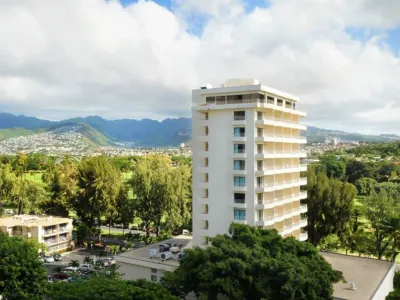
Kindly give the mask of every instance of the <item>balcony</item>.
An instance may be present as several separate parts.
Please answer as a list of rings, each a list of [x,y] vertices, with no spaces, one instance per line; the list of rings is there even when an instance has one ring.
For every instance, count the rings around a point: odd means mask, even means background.
[[[301,241],[305,241],[308,240],[308,233],[305,231],[301,231],[300,234],[299,240]]]
[[[263,226],[263,227],[272,225],[276,222],[274,218],[274,216],[265,216],[264,215],[263,220],[260,220],[256,221],[256,226]]]
[[[65,232],[69,231],[69,230],[68,226],[60,226],[59,229],[60,232]]]
[[[306,227],[308,225],[307,218],[302,218],[300,222],[300,227]]]
[[[303,165],[299,164],[297,165],[290,165],[272,166],[268,166],[265,168],[261,170],[256,170],[255,174],[257,175],[255,176],[261,176],[279,174],[283,174],[290,173],[307,171],[307,165]]]
[[[246,142],[247,138],[246,140],[246,136],[234,136],[232,140],[234,142]]]
[[[306,130],[307,126],[298,122],[286,119],[280,118],[276,118],[269,116],[267,116],[262,119],[257,119],[255,123],[257,125],[268,125],[272,126],[288,128],[302,130]]]
[[[257,193],[270,192],[278,190],[280,190],[297,186],[305,184],[307,184],[307,180],[301,179],[295,179],[293,180],[289,180],[277,182],[265,183],[263,186],[255,188]]]
[[[261,153],[256,153],[255,156],[256,159],[275,158],[304,158],[308,155],[305,151],[301,150],[295,150],[297,151],[291,150],[267,150]]]
[[[247,203],[243,202],[240,202],[234,201],[233,206],[233,208],[244,209],[248,208],[247,207]]]
[[[49,236],[54,235],[58,233],[57,229],[53,229],[51,230],[44,230],[44,236]]]
[[[307,205],[300,205],[300,210],[299,208],[300,212],[301,213],[307,213],[308,209]]]
[[[296,143],[305,144],[307,141],[305,137],[288,135],[278,134],[267,134],[263,136],[256,136],[255,139],[256,142],[275,142],[292,143]]]
[[[245,192],[247,191],[247,187],[245,186],[235,186],[234,184],[233,189],[235,192]]]

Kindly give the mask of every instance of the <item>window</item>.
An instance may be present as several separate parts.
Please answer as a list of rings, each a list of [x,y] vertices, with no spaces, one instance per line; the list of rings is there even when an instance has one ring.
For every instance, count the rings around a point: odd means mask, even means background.
[[[209,150],[208,142],[205,142],[204,145],[204,150],[207,151]]]
[[[262,171],[263,169],[263,161],[262,160],[258,160],[257,163],[257,170]]]
[[[257,114],[257,120],[263,120],[263,112],[258,111]]]
[[[208,126],[205,126],[205,131],[204,129],[205,136],[208,136],[209,133]]]
[[[157,269],[151,268],[151,273],[156,274],[157,273]]]
[[[208,158],[205,158],[204,161],[204,167],[208,167]]]
[[[204,227],[203,229],[208,229],[209,227],[209,221],[207,220],[205,220]]]
[[[208,113],[204,113],[204,120],[208,120]]]
[[[234,219],[237,220],[245,220],[246,218],[246,211],[244,210],[235,209],[234,212]]]
[[[205,173],[204,176],[204,182],[207,183],[208,183],[209,179],[208,177],[208,173]]]
[[[155,282],[159,281],[158,280],[156,275],[151,275],[151,281]]]
[[[245,170],[245,161],[243,160],[234,160],[234,170]]]
[[[209,104],[215,104],[215,97],[206,97],[206,103]]]
[[[258,210],[258,220],[261,221],[263,220],[263,210]]]
[[[245,153],[245,144],[234,144],[234,153]]]
[[[258,193],[257,195],[257,199],[258,203],[257,201],[258,204],[263,204],[263,194],[262,193]]]
[[[258,154],[262,154],[263,152],[263,145],[261,144],[257,144],[257,152]]]
[[[274,97],[271,96],[267,96],[267,103],[272,104],[274,104]]]
[[[226,100],[226,96],[217,96],[216,99],[217,104],[225,104]]]
[[[257,187],[262,187],[263,185],[263,180],[264,182],[263,177],[257,177]]]
[[[234,203],[238,203],[243,204],[245,203],[245,194],[243,193],[234,193]]]
[[[234,186],[237,187],[244,187],[246,183],[245,177],[239,176],[235,176],[234,179]]]
[[[245,111],[235,111],[234,114],[234,120],[245,120]]]
[[[279,106],[283,106],[283,100],[279,99],[277,101],[277,105]]]
[[[234,136],[237,137],[244,137],[245,135],[245,128],[243,127],[235,127],[234,130]]]
[[[259,137],[263,137],[263,131],[264,133],[263,128],[257,128],[257,136]]]

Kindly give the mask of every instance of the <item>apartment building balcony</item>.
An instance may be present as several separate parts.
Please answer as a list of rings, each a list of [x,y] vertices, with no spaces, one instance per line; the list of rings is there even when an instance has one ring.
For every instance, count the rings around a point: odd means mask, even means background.
[[[235,126],[242,126],[246,125],[246,122],[245,118],[240,118],[236,117],[232,122],[232,125]]]
[[[302,218],[300,222],[300,227],[306,227],[308,225],[307,218]]]
[[[264,216],[262,220],[258,220],[254,223],[256,223],[256,226],[263,226],[263,227],[272,225],[276,222],[277,222],[274,217],[274,215],[270,215],[272,216]]]
[[[264,184],[263,186],[257,187],[255,189],[257,193],[271,192],[273,191],[280,190],[297,186],[301,185],[305,185],[307,184],[307,180],[306,178],[302,178],[300,179],[288,180],[284,181],[269,183]]]
[[[57,229],[52,229],[54,230],[44,230],[44,236],[50,236],[55,235],[59,232],[58,231]]]
[[[297,165],[292,165],[272,166],[268,166],[265,168],[261,170],[256,170],[255,174],[258,176],[272,175],[279,174],[284,174],[298,172],[302,172],[307,171],[307,165],[305,164],[299,164]]]
[[[265,126],[268,125],[272,126],[290,128],[292,129],[305,130],[307,129],[307,126],[303,124],[293,121],[287,119],[277,118],[267,116],[262,119],[257,119],[255,123],[257,125]]]
[[[301,206],[300,204],[300,213],[307,213],[308,209],[307,205],[306,204],[302,204]]]
[[[261,153],[256,153],[255,156],[256,159],[279,158],[304,158],[308,157],[306,151],[302,150],[292,151],[294,150],[267,150]]]
[[[234,201],[233,204],[233,208],[244,209],[248,208],[247,207],[247,203],[243,202],[238,202]]]
[[[280,232],[281,236],[284,236],[289,234],[293,232],[294,231],[293,228],[292,224],[290,225],[284,225],[282,230]]]
[[[208,212],[200,212],[202,213],[198,214],[198,216],[200,220],[204,220],[205,221],[209,219],[209,217]]]
[[[306,137],[288,135],[278,134],[265,134],[267,135],[260,136],[256,136],[255,139],[256,142],[273,142],[292,143],[296,143],[303,144],[307,143]]]
[[[308,233],[305,231],[301,231],[300,234],[299,240],[302,241],[306,241],[308,238]]]
[[[244,220],[234,219],[233,222],[239,224],[247,224],[247,220]]]
[[[259,204],[256,204],[255,207],[257,209],[268,209],[273,208],[277,206],[282,206],[280,205],[288,204],[301,199],[301,193],[296,193],[298,194],[293,194],[289,196],[283,197],[277,197],[273,199],[268,200],[264,200],[264,202]]]
[[[236,192],[245,192],[247,191],[247,187],[245,186],[233,186],[233,191]]]

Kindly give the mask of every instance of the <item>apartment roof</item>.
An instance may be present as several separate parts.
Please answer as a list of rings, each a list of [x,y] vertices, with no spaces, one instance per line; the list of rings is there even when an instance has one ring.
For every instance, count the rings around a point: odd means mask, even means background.
[[[42,215],[38,216],[34,215],[15,215],[15,216],[4,218],[0,218],[0,226],[5,226],[9,227],[18,226],[36,226],[40,225],[45,226],[50,226],[64,223],[68,223],[72,220],[68,218],[57,217],[53,216],[48,216]]]
[[[168,243],[172,245],[177,244],[177,245],[182,244],[184,248],[192,248],[192,236],[186,236],[182,235],[175,238],[167,240],[150,245],[127,252],[116,256],[116,260],[120,262],[128,263],[138,265],[149,265],[149,262],[152,266],[151,267],[157,268],[157,265],[161,267],[165,267],[164,269],[169,271],[173,271],[179,265],[178,254],[173,254],[172,258],[168,260],[162,261],[160,257],[159,248],[160,245]],[[156,249],[157,251],[156,258],[150,258],[149,251],[151,249]]]
[[[341,282],[334,284],[334,292],[333,296],[337,299],[356,300],[364,300],[371,299],[374,294],[379,288],[381,283],[386,277],[393,264],[391,262],[374,259],[357,257],[355,256],[324,252],[320,254],[332,265],[333,269],[343,272],[344,277],[347,283]],[[356,286],[356,292],[350,289],[350,282],[354,282]]]

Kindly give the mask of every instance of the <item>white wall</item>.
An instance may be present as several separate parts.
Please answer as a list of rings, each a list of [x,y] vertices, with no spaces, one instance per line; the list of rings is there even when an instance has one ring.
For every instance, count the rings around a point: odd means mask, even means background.
[[[379,287],[375,294],[371,299],[374,300],[384,300],[388,294],[392,291],[393,291],[393,280],[396,269],[396,265],[394,263],[392,267],[389,271]]]

